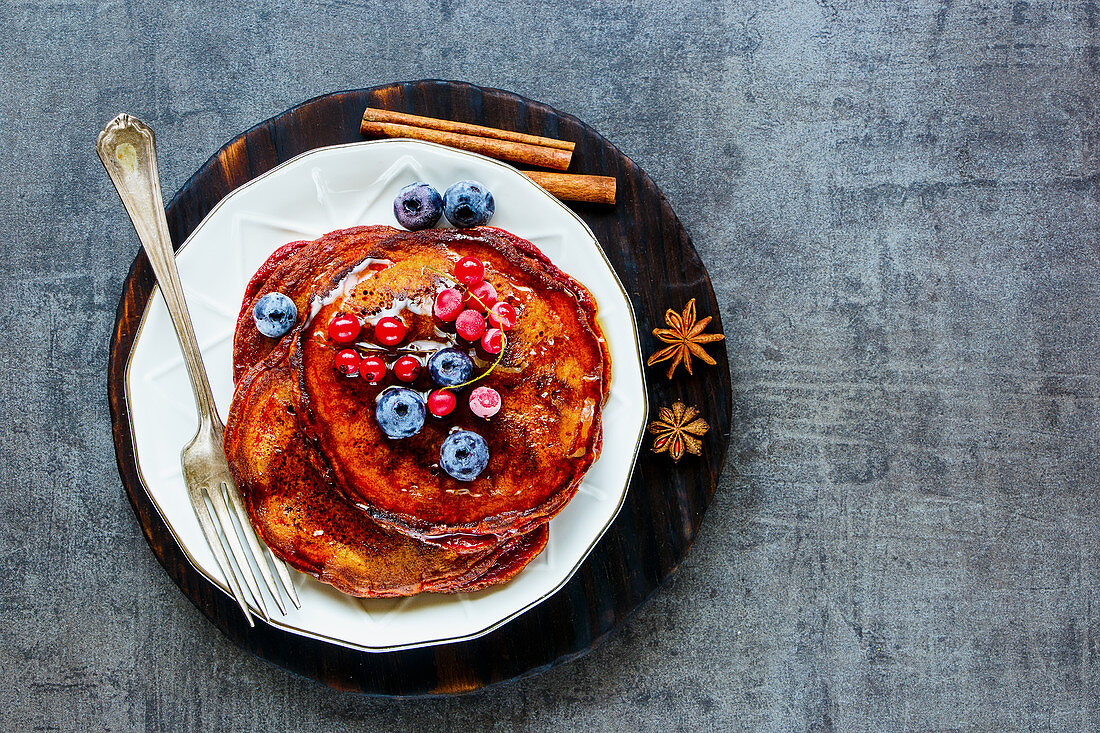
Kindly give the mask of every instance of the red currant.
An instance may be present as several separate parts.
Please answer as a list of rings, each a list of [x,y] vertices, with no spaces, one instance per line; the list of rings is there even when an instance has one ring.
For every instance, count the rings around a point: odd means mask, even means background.
[[[456,408],[457,400],[453,392],[445,389],[433,390],[428,396],[427,401],[427,406],[432,415],[439,417],[443,417],[451,413]]]
[[[494,304],[490,309],[488,315],[488,319],[490,324],[495,327],[505,331],[512,329],[518,319],[516,311],[510,304],[501,301]]]
[[[484,263],[480,260],[471,256],[467,256],[460,259],[455,266],[455,276],[458,281],[468,286],[472,286],[480,282],[484,279],[485,270]]]
[[[339,344],[349,344],[355,341],[361,330],[361,323],[357,317],[347,314],[337,314],[330,322],[328,326],[328,333],[332,340]]]
[[[409,383],[415,381],[419,375],[421,368],[420,362],[414,356],[405,355],[396,360],[393,366],[393,372],[397,379],[403,382]]]
[[[488,418],[494,415],[500,410],[502,403],[501,396],[495,389],[485,386],[480,386],[471,391],[469,398],[469,403],[471,411],[474,415],[484,418]]]
[[[374,326],[374,335],[377,342],[386,346],[396,346],[404,339],[407,331],[405,324],[400,320],[391,316],[387,316],[380,319]]]
[[[485,331],[481,338],[481,346],[488,354],[498,354],[503,350],[506,340],[503,332],[500,329],[492,328]]]
[[[453,321],[463,309],[463,297],[460,291],[454,288],[447,288],[440,291],[437,295],[435,300],[434,311],[435,316],[444,322],[449,322]]]
[[[368,381],[374,383],[381,381],[385,376],[387,372],[387,367],[385,361],[381,358],[377,356],[366,356],[360,362],[359,367],[359,371],[362,377]]]
[[[472,309],[468,309],[460,313],[456,320],[456,330],[460,336],[469,341],[475,341],[481,336],[485,329],[485,320],[483,315],[477,311]]]
[[[334,361],[335,368],[342,374],[348,377],[353,377],[358,376],[362,359],[354,349],[342,349],[335,354]]]
[[[482,281],[469,287],[463,304],[468,308],[475,308],[483,313],[490,309],[497,301],[497,294],[493,285],[486,281]]]

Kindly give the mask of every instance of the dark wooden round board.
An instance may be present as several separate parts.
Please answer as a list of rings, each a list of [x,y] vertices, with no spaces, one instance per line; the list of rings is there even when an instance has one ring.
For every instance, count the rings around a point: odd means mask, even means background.
[[[233,600],[199,574],[186,559],[151,502],[137,472],[124,379],[137,328],[155,281],[146,256],[139,252],[125,281],[110,349],[108,387],[119,473],[149,544],[169,575],[198,608],[242,648],[285,668],[341,689],[395,696],[458,693],[534,673],[587,652],[645,600],[685,557],[714,491],[729,441],[732,396],[725,342],[707,345],[718,365],[699,365],[692,377],[681,369],[671,381],[665,377],[667,363],[646,369],[651,416],[677,399],[698,407],[713,429],[705,436],[702,457],[687,455],[676,465],[666,454],[653,454],[647,433],[621,513],[573,578],[554,595],[493,632],[473,640],[402,651],[370,653],[307,638],[259,622],[251,629]],[[511,93],[455,82],[421,81],[320,96],[259,124],[224,146],[191,177],[166,208],[172,239],[177,248],[223,196],[269,169],[309,149],[361,140],[360,121],[366,105],[576,141],[571,172],[611,175],[619,180],[616,206],[573,205],[597,236],[632,299],[646,357],[663,346],[650,332],[664,325],[665,309],[681,310],[694,297],[700,317],[713,316],[711,331],[721,332],[719,309],[706,271],[682,225],[653,181],[609,142],[577,118]]]

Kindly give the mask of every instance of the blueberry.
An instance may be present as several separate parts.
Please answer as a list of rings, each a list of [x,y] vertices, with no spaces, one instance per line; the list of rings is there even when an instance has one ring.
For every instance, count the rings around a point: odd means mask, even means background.
[[[435,188],[426,183],[420,182],[407,185],[401,189],[394,201],[393,208],[395,217],[401,225],[410,230],[418,230],[433,227],[439,220],[443,210],[443,200]]]
[[[269,292],[259,299],[253,309],[253,314],[256,327],[265,336],[277,338],[282,336],[291,330],[297,319],[297,309],[293,301],[287,296],[278,292]]]
[[[495,211],[495,203],[492,193],[481,184],[475,181],[461,181],[454,184],[447,189],[443,198],[444,213],[450,223],[457,227],[466,228],[486,224],[492,217]]]
[[[489,451],[487,443],[483,437],[470,431],[459,430],[449,434],[442,444],[440,451],[440,466],[451,476],[460,481],[473,481],[486,469],[489,459]]]
[[[375,415],[380,428],[391,440],[411,437],[420,431],[424,424],[426,412],[424,400],[418,393],[407,388],[393,387],[385,390],[377,397]]]
[[[472,359],[460,349],[451,347],[442,349],[431,356],[428,362],[428,368],[431,376],[435,383],[442,387],[454,387],[467,381],[473,376],[474,366]]]

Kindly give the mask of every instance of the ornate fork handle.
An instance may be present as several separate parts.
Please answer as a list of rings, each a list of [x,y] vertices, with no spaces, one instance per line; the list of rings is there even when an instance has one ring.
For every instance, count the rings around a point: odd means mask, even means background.
[[[97,138],[97,151],[108,173],[118,190],[152,266],[174,326],[194,393],[201,427],[210,424],[221,434],[222,426],[216,410],[209,382],[201,357],[176,266],[170,235],[162,209],[163,201],[157,163],[154,132],[144,122],[127,114],[120,114],[107,125]]]
[[[199,526],[235,600],[239,604],[250,626],[254,623],[245,592],[245,586],[264,620],[269,618],[252,562],[282,614],[288,612],[278,590],[280,586],[296,607],[301,605],[286,567],[269,553],[255,534],[222,447],[224,427],[217,414],[208,378],[201,358],[176,266],[162,200],[153,130],[139,120],[123,113],[110,122],[97,139],[97,152],[118,191],[150,261],[175,328],[198,408],[199,424],[195,437],[181,450],[180,457],[184,483]]]

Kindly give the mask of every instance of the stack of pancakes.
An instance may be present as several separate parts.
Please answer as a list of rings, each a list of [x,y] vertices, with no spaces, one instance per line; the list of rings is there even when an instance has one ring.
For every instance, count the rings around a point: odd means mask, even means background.
[[[585,288],[553,266],[532,244],[497,228],[409,232],[376,225],[337,231],[311,242],[294,242],[280,249],[260,268],[246,290],[234,342],[235,393],[227,422],[224,449],[256,530],[278,557],[346,593],[366,597],[401,596],[424,592],[468,592],[510,580],[546,546],[549,520],[567,504],[601,449],[601,412],[609,384],[610,364],[592,298]],[[425,361],[432,349],[462,342],[430,313],[435,293],[451,284],[445,276],[463,256],[474,256],[486,263],[486,280],[520,313],[496,368],[468,347],[484,377],[478,383],[497,389],[504,403],[490,420],[478,418],[465,406],[466,391],[458,390],[459,408],[445,418],[428,417],[423,429],[410,439],[394,440],[383,435],[374,417],[377,393],[395,383],[392,375],[378,384],[339,373],[332,365],[338,346],[327,336],[327,324],[336,313],[351,313],[365,322],[394,313],[408,326],[407,344],[416,345]],[[472,430],[486,439],[491,454],[487,469],[473,481],[456,481],[438,466],[442,440],[453,429]],[[300,314],[295,328],[278,340],[262,336],[251,319],[254,304],[268,292],[280,292],[292,298]]]

